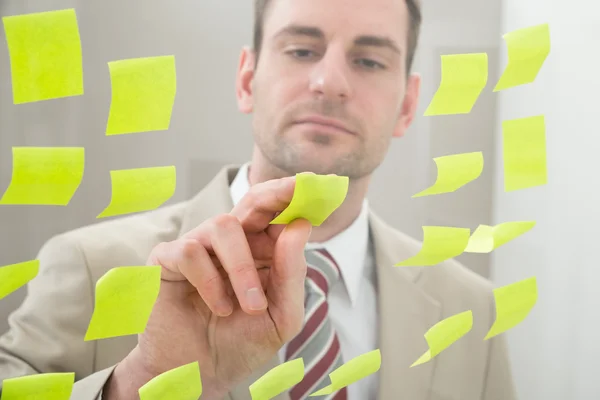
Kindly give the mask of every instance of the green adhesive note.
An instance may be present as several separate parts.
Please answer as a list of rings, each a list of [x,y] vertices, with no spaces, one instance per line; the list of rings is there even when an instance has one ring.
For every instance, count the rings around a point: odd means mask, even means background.
[[[64,206],[68,205],[78,188],[83,178],[85,162],[85,149],[80,147],[12,147],[13,160],[12,178],[9,186],[0,200],[0,205],[51,205]]]
[[[537,292],[537,282],[536,277],[532,277],[494,290],[494,294],[496,307],[496,319],[486,336],[484,340],[489,339],[506,331],[513,328],[524,320],[529,314],[537,302],[538,293]]]
[[[141,400],[198,400],[202,393],[202,385],[200,371],[198,362],[193,362],[173,369],[159,375],[154,378],[141,387],[138,391]]]
[[[464,251],[466,253],[488,253],[532,229],[536,223],[535,221],[517,221],[513,222],[507,222],[495,226],[479,225],[469,240],[467,247]]]
[[[347,194],[349,181],[348,177],[333,175],[321,175],[310,173],[300,173],[296,175],[296,182],[293,197],[287,208],[271,221],[271,224],[287,224],[296,219],[301,218],[306,219],[311,222],[313,226],[320,226],[343,202]]]
[[[413,198],[453,192],[478,178],[482,173],[484,165],[484,160],[482,152],[474,152],[472,153],[465,153],[433,158],[438,170],[436,182],[430,187],[419,193],[412,196]]]
[[[13,93],[13,103],[17,104],[82,95],[84,91],[81,43],[75,9],[62,10],[2,17],[9,53]]]
[[[69,400],[71,395],[75,379],[75,373],[71,372],[69,373],[47,373],[31,375],[21,377],[4,379],[1,392],[1,400]]]
[[[550,52],[550,33],[548,24],[541,24],[509,32],[503,36],[508,48],[508,63],[504,71],[496,85],[494,92],[503,90],[517,86],[532,83],[534,81]]]
[[[127,266],[112,268],[96,282],[95,307],[85,337],[85,341],[128,335],[139,334],[144,331],[160,289],[161,275],[161,266]]]
[[[329,374],[331,380],[331,384],[312,394],[308,397],[327,395],[332,393],[377,372],[380,368],[381,364],[381,354],[379,349],[377,349],[358,356],[347,362]]]
[[[461,313],[456,314],[441,321],[436,324],[425,333],[425,338],[428,344],[429,348],[422,356],[411,365],[411,368],[418,365],[428,362],[466,334],[472,329],[473,321],[472,311],[469,310]]]
[[[284,363],[277,366],[272,369],[252,384],[249,388],[252,400],[269,400],[297,384],[304,378],[304,363],[302,358],[298,358]]]
[[[38,259],[20,263],[8,265],[0,267],[0,299],[4,298],[26,284],[38,275],[39,271],[39,261]]]
[[[175,166],[168,166],[166,167],[156,167],[110,171],[111,177],[112,194],[110,203],[96,218],[102,218],[152,210],[159,207],[172,197],[175,192],[176,186],[176,170]]]
[[[459,255],[463,252],[468,243],[470,235],[470,229],[466,228],[445,227],[431,226],[423,226],[424,237],[422,247],[418,254],[408,259],[398,263],[394,266],[432,266]]]
[[[503,121],[502,125],[503,133],[503,154],[504,186],[506,192],[524,189],[547,184],[547,165],[545,119],[543,115],[530,117]]]
[[[488,58],[487,53],[470,53],[464,54],[441,55],[441,81],[439,87],[424,114],[426,116],[457,114],[469,114],[487,83],[488,77]]]
[[[153,57],[120,60],[108,63],[111,81],[112,95],[106,130],[106,136],[165,130],[169,129],[176,92],[176,69],[174,56],[159,56]]]

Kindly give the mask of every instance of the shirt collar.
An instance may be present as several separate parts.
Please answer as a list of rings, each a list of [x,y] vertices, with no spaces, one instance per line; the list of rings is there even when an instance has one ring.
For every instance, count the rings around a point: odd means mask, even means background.
[[[344,281],[352,304],[354,306],[358,298],[360,290],[360,286],[363,281],[363,275],[368,249],[368,202],[365,198],[360,214],[349,227],[327,241],[322,243],[307,243],[306,249],[322,248],[326,249],[336,261],[339,266]],[[230,187],[231,196],[234,205],[238,203],[247,192],[250,187],[248,176],[249,163],[245,163],[240,168]]]

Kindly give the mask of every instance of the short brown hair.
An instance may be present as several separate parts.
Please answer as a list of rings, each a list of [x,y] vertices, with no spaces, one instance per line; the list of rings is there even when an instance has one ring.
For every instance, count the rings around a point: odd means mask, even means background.
[[[406,64],[407,73],[411,70],[418,41],[420,30],[422,17],[420,0],[405,0],[408,7],[410,23],[408,35],[408,44]],[[253,47],[256,54],[256,60],[257,62],[260,53],[263,39],[263,26],[268,7],[272,0],[254,0],[254,22],[253,43]]]

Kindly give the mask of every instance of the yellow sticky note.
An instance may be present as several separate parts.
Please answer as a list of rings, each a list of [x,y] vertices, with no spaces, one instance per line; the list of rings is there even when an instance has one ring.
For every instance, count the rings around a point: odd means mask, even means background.
[[[550,52],[550,36],[548,24],[541,24],[509,32],[503,36],[508,48],[508,63],[504,71],[496,85],[494,92],[503,90],[517,86],[531,83],[534,81]]]
[[[173,400],[198,400],[202,393],[202,385],[199,366],[198,362],[193,362],[170,370],[157,376],[141,387],[138,391],[141,400],[162,400],[166,399]]]
[[[12,179],[9,186],[0,200],[0,204],[43,205],[53,205],[64,206],[68,205],[79,186],[83,178],[85,163],[85,149],[80,147],[13,147],[12,151],[13,159]]]
[[[161,275],[161,266],[127,266],[112,268],[96,282],[95,307],[85,337],[85,341],[128,335],[139,334],[144,331],[160,289]]]
[[[465,153],[433,158],[438,170],[436,182],[430,187],[419,193],[412,196],[412,198],[453,192],[479,177],[483,170],[484,164],[484,160],[482,152],[474,152],[472,153]]]
[[[108,63],[111,81],[112,95],[106,130],[106,136],[164,130],[169,129],[176,92],[176,72],[174,55],[121,60]]]
[[[513,328],[524,320],[529,314],[535,305],[538,298],[536,277],[532,277],[500,288],[494,289],[494,293],[496,309],[496,319],[486,336],[485,340],[489,339],[506,331]]]
[[[487,53],[470,53],[466,54],[441,55],[441,81],[438,89],[424,114],[426,116],[457,114],[469,114],[487,83],[488,77],[488,58]]]
[[[2,299],[26,284],[34,278],[36,277],[39,272],[39,261],[37,259],[20,263],[8,265],[0,267],[0,299]]]
[[[418,365],[428,362],[466,334],[472,329],[473,321],[472,311],[469,310],[464,312],[456,314],[439,322],[429,329],[425,334],[425,338],[428,344],[429,348],[420,358],[411,365],[411,368]]]
[[[110,171],[111,177],[112,194],[110,203],[96,218],[102,218],[132,213],[147,211],[155,209],[162,205],[173,196],[176,188],[176,170],[174,166],[169,166],[165,167],[156,167]]]
[[[62,10],[2,17],[9,53],[12,79],[13,101],[16,104],[83,95],[84,91],[81,43],[75,9]]]
[[[1,400],[69,400],[71,395],[75,379],[75,373],[70,372],[68,373],[47,373],[31,375],[14,378],[4,379],[1,391]]]
[[[532,229],[535,225],[535,221],[517,221],[515,222],[507,222],[495,226],[479,225],[469,240],[467,247],[464,251],[466,253],[488,253],[521,235]]]
[[[287,224],[296,219],[301,218],[306,219],[311,222],[313,226],[320,226],[343,202],[347,194],[349,181],[348,177],[333,175],[321,175],[309,173],[298,173],[296,177],[295,190],[291,201],[287,208],[271,221],[271,224]]]
[[[277,366],[272,369],[252,384],[249,388],[252,400],[269,400],[297,384],[304,378],[304,363],[302,358],[298,358],[284,363]]]
[[[503,121],[503,150],[504,186],[506,192],[544,185],[547,183],[547,163],[545,122],[544,115]]]
[[[459,255],[464,251],[468,243],[470,235],[470,229],[466,228],[445,227],[431,226],[423,226],[424,237],[422,247],[418,254],[408,259],[398,263],[394,266],[432,266]]]
[[[381,365],[381,354],[379,349],[377,349],[358,356],[347,362],[329,374],[331,380],[331,384],[312,394],[308,397],[327,395],[358,381],[378,371]]]

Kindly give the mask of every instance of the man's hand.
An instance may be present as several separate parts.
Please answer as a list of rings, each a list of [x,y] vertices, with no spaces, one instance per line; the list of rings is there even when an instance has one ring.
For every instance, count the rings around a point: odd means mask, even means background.
[[[195,361],[199,363],[203,386],[203,398],[210,399],[222,398],[231,388],[273,357],[283,345],[294,337],[301,329],[304,315],[304,283],[306,272],[304,249],[312,228],[307,220],[297,220],[285,226],[269,225],[270,221],[291,202],[296,178],[290,177],[255,185],[230,213],[213,217],[175,241],[158,245],[151,253],[147,264],[163,266],[160,292],[144,333],[139,336],[138,345],[115,370],[105,389],[104,400],[127,400],[137,398],[137,390],[150,379],[173,368]]]

